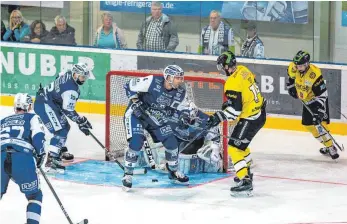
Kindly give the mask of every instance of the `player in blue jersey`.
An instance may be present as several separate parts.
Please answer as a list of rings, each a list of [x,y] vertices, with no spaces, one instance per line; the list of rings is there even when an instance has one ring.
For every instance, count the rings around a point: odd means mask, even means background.
[[[179,183],[188,183],[189,179],[186,175],[178,171],[178,143],[168,122],[168,118],[174,114],[177,110],[181,110],[185,108],[186,98],[186,91],[181,85],[184,81],[184,71],[178,65],[168,65],[163,72],[163,76],[149,76],[141,78],[135,78],[131,80],[124,86],[127,95],[130,101],[124,116],[124,123],[129,146],[125,154],[125,173],[122,181],[125,191],[132,187],[132,178],[134,166],[137,162],[140,151],[142,149],[145,139],[144,130],[150,133],[152,137],[156,139],[156,142],[162,142],[165,148],[165,154],[169,178]]]
[[[32,98],[27,94],[19,93],[15,95],[14,106],[15,114],[4,118],[0,121],[1,127],[0,131],[1,151],[1,190],[0,200],[5,193],[6,193],[10,178],[19,186],[22,193],[24,193],[28,201],[26,213],[27,219],[27,224],[36,224],[40,223],[41,207],[42,199],[43,197],[36,168],[41,167],[46,154],[44,148],[45,137],[43,124],[39,117],[33,113],[29,113],[32,108]]]
[[[39,115],[47,129],[53,134],[48,147],[49,154],[45,166],[48,172],[52,171],[57,172],[64,172],[65,168],[62,163],[61,153],[62,155],[62,149],[66,149],[65,145],[70,128],[69,122],[66,117],[78,124],[79,128],[85,135],[89,135],[89,131],[92,127],[86,117],[80,115],[76,112],[75,107],[80,95],[80,86],[84,84],[89,77],[89,70],[85,63],[81,63],[73,65],[72,69],[57,77],[55,81],[54,81],[44,88],[40,88],[37,94],[34,106],[34,109],[37,115]],[[71,155],[66,155],[69,159],[73,159]]]

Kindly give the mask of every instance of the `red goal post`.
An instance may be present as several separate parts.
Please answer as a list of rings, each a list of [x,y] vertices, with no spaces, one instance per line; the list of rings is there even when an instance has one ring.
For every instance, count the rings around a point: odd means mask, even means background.
[[[114,156],[119,157],[124,156],[124,151],[128,146],[123,121],[124,113],[129,101],[124,90],[123,86],[130,78],[143,77],[151,75],[158,76],[162,76],[162,71],[137,70],[139,71],[109,71],[106,78],[106,99],[105,140],[106,148],[109,149]],[[185,81],[185,86],[188,95],[188,99],[193,101],[199,109],[208,114],[211,114],[220,109],[222,104],[226,99],[223,92],[225,80],[225,76],[219,75],[213,75],[189,72],[184,75]],[[223,156],[223,170],[226,171],[228,166],[228,157],[227,144],[228,140],[226,138],[222,138],[222,147],[221,152]],[[229,131],[228,122],[223,122],[220,126],[221,135],[228,135]]]

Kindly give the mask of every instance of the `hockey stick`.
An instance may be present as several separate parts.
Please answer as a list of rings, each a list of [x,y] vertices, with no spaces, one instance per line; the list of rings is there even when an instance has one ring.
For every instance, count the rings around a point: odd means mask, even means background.
[[[327,130],[323,125],[320,124],[316,126],[320,126],[328,135],[332,140],[334,144],[338,147],[340,151],[344,151],[344,147],[342,143],[342,147],[338,144],[331,134]],[[301,102],[311,115],[314,116],[313,112],[312,111],[308,106],[306,103],[301,100],[300,100]]]
[[[65,209],[62,203],[59,198],[50,182],[45,173],[42,169],[43,168],[39,168],[40,171],[46,182],[54,196],[60,207],[69,223],[69,224],[73,224],[72,220],[71,219]],[[88,224],[88,219],[85,219],[81,221],[76,224]]]
[[[98,139],[99,138],[96,138],[94,134],[90,132],[90,134],[94,140],[98,143],[100,147],[104,149],[108,156],[109,156],[110,160],[112,160],[117,163],[117,164],[124,172],[124,166],[115,158],[111,155],[109,151]],[[146,174],[147,172],[147,170],[142,168],[140,169],[135,169],[133,172],[133,174]]]

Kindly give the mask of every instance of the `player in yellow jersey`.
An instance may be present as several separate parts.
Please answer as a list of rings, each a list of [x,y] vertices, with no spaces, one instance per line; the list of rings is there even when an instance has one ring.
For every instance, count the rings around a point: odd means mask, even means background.
[[[224,91],[227,101],[223,103],[222,111],[218,111],[214,114],[210,116],[208,123],[209,127],[217,126],[220,122],[227,120],[232,121],[240,118],[232,133],[228,145],[228,151],[233,163],[238,181],[237,185],[230,189],[232,196],[244,195],[251,196],[253,189],[253,176],[250,170],[250,150],[248,146],[259,130],[264,126],[266,119],[266,113],[265,109],[266,105],[266,101],[261,94],[257,85],[254,74],[246,67],[242,65],[237,65],[235,56],[230,50],[221,54],[217,60],[217,68],[228,76],[227,80],[224,87]]]
[[[287,84],[288,91],[289,95],[296,99],[300,99],[306,104],[313,114],[313,116],[304,105],[303,107],[302,118],[302,123],[315,138],[322,143],[325,147],[320,149],[320,152],[324,155],[328,155],[334,160],[340,157],[329,134],[322,127],[323,125],[328,132],[328,124],[330,123],[328,101],[328,93],[325,81],[321,73],[321,70],[316,66],[310,63],[310,54],[304,51],[299,51],[293,59],[288,68],[288,74],[289,78]]]

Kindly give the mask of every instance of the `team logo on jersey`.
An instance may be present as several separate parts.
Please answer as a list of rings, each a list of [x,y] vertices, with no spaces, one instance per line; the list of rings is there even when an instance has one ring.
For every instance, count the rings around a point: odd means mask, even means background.
[[[316,74],[313,72],[311,72],[309,76],[312,80],[313,79],[316,77]]]
[[[157,98],[157,102],[160,104],[167,106],[169,106],[171,101],[170,99],[162,95],[161,96]]]
[[[30,191],[35,190],[38,186],[38,181],[36,180],[30,183],[27,183],[21,184],[21,187],[22,191]]]

